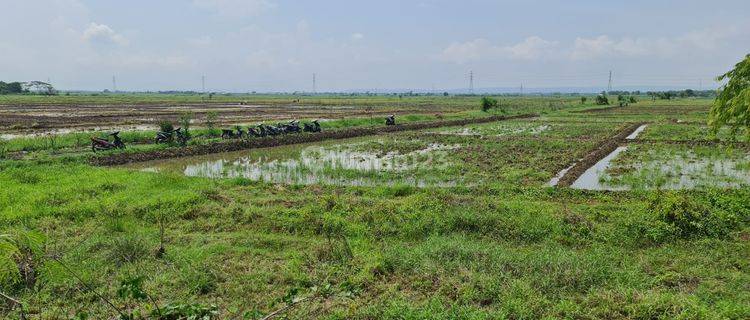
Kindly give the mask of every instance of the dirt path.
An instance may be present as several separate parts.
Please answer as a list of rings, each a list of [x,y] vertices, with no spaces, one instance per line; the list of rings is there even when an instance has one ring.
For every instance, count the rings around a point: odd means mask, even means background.
[[[619,131],[616,135],[600,144],[597,148],[584,157],[584,158],[573,165],[559,180],[556,186],[559,187],[568,187],[574,183],[584,172],[611,153],[620,145],[626,142],[626,138],[638,129],[642,125],[646,123],[633,123]]]
[[[119,153],[100,156],[93,155],[88,162],[93,165],[104,166],[122,165],[130,163],[172,158],[192,156],[235,151],[257,148],[263,148],[294,144],[314,142],[333,139],[342,139],[386,133],[404,131],[425,129],[441,127],[493,122],[512,119],[529,118],[537,117],[537,114],[525,114],[514,116],[494,116],[482,118],[409,123],[395,126],[354,128],[326,131],[320,133],[287,135],[246,140],[233,140],[201,145],[195,145],[182,148],[176,148],[136,153]]]

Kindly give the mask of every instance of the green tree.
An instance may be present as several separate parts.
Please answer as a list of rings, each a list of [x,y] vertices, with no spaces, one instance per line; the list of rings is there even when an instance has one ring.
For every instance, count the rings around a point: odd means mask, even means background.
[[[605,92],[603,92],[596,96],[596,101],[595,101],[597,105],[609,105],[609,101],[607,96]]]
[[[723,126],[728,125],[732,128],[732,135],[736,135],[740,130],[744,129],[746,134],[750,137],[750,53],[745,58],[745,59],[738,63],[734,69],[717,78],[718,81],[728,81],[718,90],[718,94],[709,115],[709,124],[715,133]]]

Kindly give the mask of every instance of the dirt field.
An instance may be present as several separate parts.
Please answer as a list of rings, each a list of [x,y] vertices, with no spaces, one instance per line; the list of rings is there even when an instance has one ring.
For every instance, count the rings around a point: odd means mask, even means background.
[[[365,117],[392,114],[418,114],[435,113],[435,109],[415,107],[401,108],[397,111],[384,107],[309,106],[291,105],[287,106],[271,105],[215,104],[186,104],[182,105],[0,105],[0,132],[11,133],[28,133],[52,131],[59,129],[100,129],[143,126],[155,126],[162,120],[176,121],[182,113],[191,112],[197,124],[204,122],[209,111],[218,113],[217,123],[228,124],[291,119],[337,119],[353,117]]]

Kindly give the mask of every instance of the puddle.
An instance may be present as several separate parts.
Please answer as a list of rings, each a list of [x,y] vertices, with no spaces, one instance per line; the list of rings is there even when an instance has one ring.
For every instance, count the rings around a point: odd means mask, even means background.
[[[126,167],[149,172],[167,172],[183,174],[187,176],[217,178],[244,178],[257,181],[286,184],[324,184],[358,186],[365,185],[384,185],[405,184],[417,186],[453,186],[456,182],[422,178],[431,176],[423,173],[449,166],[447,151],[457,148],[457,145],[430,144],[423,148],[406,153],[390,152],[385,153],[367,149],[365,142],[372,144],[373,140],[365,141],[359,139],[344,142],[340,141],[320,144],[308,144],[251,150],[194,157],[156,161],[130,165]]]
[[[713,159],[690,152],[682,155],[676,155],[666,160],[653,160],[638,164],[619,175],[612,177],[606,171],[611,166],[614,159],[629,147],[619,147],[588,170],[570,186],[576,189],[618,191],[636,189],[689,189],[710,187],[738,188],[750,185],[750,158],[740,159]]]
[[[635,131],[625,138],[628,140],[633,140],[637,138],[639,134],[643,132],[646,129],[647,125],[645,124],[640,126],[635,130]]]
[[[737,159],[714,159],[702,157],[690,152],[686,154],[675,156],[667,160],[654,160],[639,164],[628,173],[620,177],[608,178],[614,182],[633,188],[660,189],[689,189],[709,187],[736,188],[750,185],[750,159],[743,160]]]
[[[615,186],[606,184],[600,178],[605,172],[610,165],[611,161],[621,153],[627,149],[626,145],[617,148],[611,153],[598,162],[593,166],[586,170],[570,187],[575,189],[598,190],[626,190],[629,188],[622,186]]]
[[[445,135],[468,136],[475,136],[479,137],[488,136],[496,136],[496,137],[512,135],[538,135],[550,129],[550,125],[529,126],[513,127],[505,125],[496,125],[490,126],[469,127],[457,129],[445,130],[434,132],[429,132],[432,133]]]

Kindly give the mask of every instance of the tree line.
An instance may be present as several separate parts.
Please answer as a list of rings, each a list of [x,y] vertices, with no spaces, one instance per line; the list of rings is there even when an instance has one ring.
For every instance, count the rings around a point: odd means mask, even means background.
[[[45,82],[40,81],[20,82],[6,82],[0,81],[0,95],[17,94],[34,94],[55,95],[59,92],[50,84]]]

